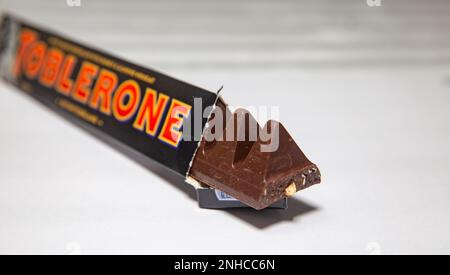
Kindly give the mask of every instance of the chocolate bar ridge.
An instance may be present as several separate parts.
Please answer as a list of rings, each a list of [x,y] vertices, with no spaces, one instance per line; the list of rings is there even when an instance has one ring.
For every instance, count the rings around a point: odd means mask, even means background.
[[[217,140],[209,141],[203,138],[192,165],[189,176],[203,184],[220,190],[232,196],[255,209],[260,210],[282,199],[311,186],[320,183],[321,177],[318,167],[307,158],[281,123],[271,120],[262,128],[248,111],[241,109],[232,114],[224,103],[219,101],[218,106],[225,114],[224,119],[224,129],[215,129],[215,131],[222,130],[225,138],[231,129],[234,139],[228,140]],[[262,146],[269,143],[260,139],[259,131],[266,133],[279,132],[279,148],[272,152],[263,152]],[[250,139],[250,134],[251,125],[256,125],[258,134],[256,139]],[[239,134],[245,134],[245,139],[236,139]],[[209,133],[213,130],[208,128],[204,133]]]

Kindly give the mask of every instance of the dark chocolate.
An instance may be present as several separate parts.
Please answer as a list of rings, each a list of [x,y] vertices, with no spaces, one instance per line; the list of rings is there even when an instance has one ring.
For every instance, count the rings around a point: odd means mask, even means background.
[[[296,192],[321,182],[321,176],[318,167],[309,160],[300,149],[280,122],[270,121],[266,123],[265,128],[261,129],[250,113],[240,108],[232,115],[228,115],[229,119],[224,118],[223,136],[226,137],[229,131],[233,130],[234,139],[208,141],[204,137],[193,162],[189,176],[201,183],[220,190],[232,196],[255,209],[262,209]],[[249,130],[252,123],[256,123],[258,131],[266,131],[270,133],[279,132],[279,148],[273,152],[262,152],[261,146],[269,144],[258,137],[254,139],[250,138]],[[229,110],[223,103],[219,102],[217,107],[230,114]],[[245,139],[238,142],[236,137],[243,132],[245,133]],[[221,129],[211,129],[207,128],[206,133],[211,133]]]

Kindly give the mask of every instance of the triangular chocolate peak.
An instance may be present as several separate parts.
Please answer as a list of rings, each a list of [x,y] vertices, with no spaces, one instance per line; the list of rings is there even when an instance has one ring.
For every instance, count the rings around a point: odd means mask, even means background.
[[[213,155],[220,155],[220,162],[226,162],[228,165],[233,166],[244,160],[247,156],[256,140],[261,129],[259,125],[252,115],[246,109],[239,109],[232,114],[227,108],[225,112],[226,117],[218,112],[214,112],[214,116],[210,121],[210,128],[205,131],[205,140],[201,143],[205,143],[201,147],[201,152],[208,160],[208,156]],[[209,161],[214,162],[217,160],[215,159],[210,159]],[[221,108],[214,111],[221,111]]]
[[[247,157],[254,144],[257,140],[261,129],[258,123],[254,117],[247,110],[243,109],[237,109],[233,116],[236,130],[235,137],[236,146],[234,154],[233,165],[236,165],[245,160]]]
[[[270,180],[277,177],[282,177],[288,174],[294,170],[306,168],[314,165],[305,155],[282,124],[275,121],[269,121],[264,128],[265,133],[271,133],[272,138],[276,138],[278,135],[278,142],[270,140],[276,144],[273,144],[274,150],[277,144],[277,149],[272,152],[270,152],[266,170],[265,179]],[[271,146],[267,146],[272,150]]]

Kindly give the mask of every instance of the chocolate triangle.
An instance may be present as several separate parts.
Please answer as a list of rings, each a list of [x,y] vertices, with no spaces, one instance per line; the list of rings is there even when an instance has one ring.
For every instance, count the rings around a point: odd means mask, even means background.
[[[263,209],[280,200],[312,185],[320,183],[320,172],[316,165],[310,162],[294,141],[287,131],[278,121],[268,121],[262,130],[252,115],[244,109],[239,109],[231,116],[227,107],[223,104],[219,104],[218,108],[228,115],[228,119],[223,117],[224,126],[219,129],[215,129],[215,133],[221,133],[224,139],[211,141],[203,140],[193,162],[190,172],[190,176],[202,183],[222,191],[234,197],[244,203],[256,209]],[[206,133],[211,133],[212,129],[208,129]]]

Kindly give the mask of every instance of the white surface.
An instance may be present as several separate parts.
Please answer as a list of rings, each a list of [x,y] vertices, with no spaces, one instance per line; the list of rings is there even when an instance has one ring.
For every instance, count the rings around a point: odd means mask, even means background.
[[[214,5],[198,0],[186,8],[191,12],[186,14],[177,5],[143,2],[126,8],[117,2],[86,1],[76,10],[67,8],[62,1],[21,2],[17,1],[0,1],[1,5],[34,21],[68,33],[137,62],[155,67],[189,82],[213,89],[225,84],[224,96],[230,104],[280,106],[281,119],[308,156],[320,166],[324,183],[296,195],[288,211],[215,211],[198,209],[195,201],[176,187],[75,127],[10,86],[0,83],[0,249],[0,253],[168,253],[172,254],[221,253],[261,254],[266,253],[450,253],[450,109],[450,76],[448,18],[449,5],[444,1],[432,1],[427,7],[419,1],[384,1],[382,8],[369,8],[359,1],[346,1],[334,7],[331,1],[282,1],[288,6],[274,5],[267,1],[257,4]],[[228,47],[203,46],[211,52],[204,54],[189,37],[191,33],[212,44],[216,41],[205,38],[203,22],[211,22],[209,29],[224,28],[237,42]],[[147,23],[148,28],[114,29],[120,22],[111,21],[124,9],[138,13],[130,22]],[[264,21],[258,12],[278,12],[284,20],[274,18],[275,26]],[[304,35],[297,35],[298,26],[314,26],[309,32],[314,45],[307,45]],[[286,31],[282,45],[275,45],[277,40],[266,36],[276,31],[277,26]],[[102,22],[110,22],[113,27],[102,23],[98,30],[85,27],[98,14]],[[177,20],[179,26],[189,25],[183,31],[162,22],[164,16]],[[403,24],[415,13],[413,24],[421,27],[406,29]],[[359,27],[343,23],[350,13]],[[123,35],[129,35],[135,42],[129,44],[118,40]],[[384,22],[391,20],[390,27],[379,28],[372,22]],[[323,54],[317,45],[332,49],[330,55]],[[157,23],[172,30],[157,33]],[[254,23],[245,23],[248,14],[255,14]],[[151,7],[155,7],[159,20],[151,17]],[[397,42],[388,45],[388,37],[395,37]],[[309,17],[296,16],[305,9]],[[268,32],[261,31],[266,25],[274,28]],[[168,42],[181,38],[176,47]],[[266,53],[259,56],[253,48]],[[250,32],[258,38],[247,38]],[[160,41],[153,48],[151,41]],[[100,13],[103,4],[107,12]],[[224,15],[234,15],[231,21]],[[169,199],[171,204],[160,206]],[[346,34],[354,39],[343,39]],[[290,58],[279,59],[282,54]]]

